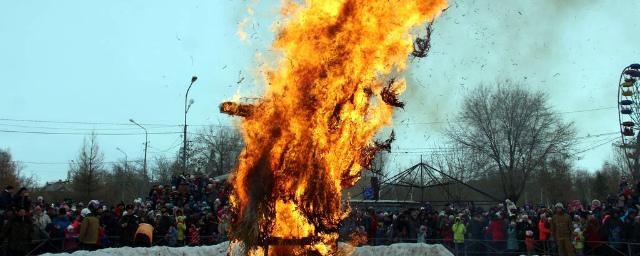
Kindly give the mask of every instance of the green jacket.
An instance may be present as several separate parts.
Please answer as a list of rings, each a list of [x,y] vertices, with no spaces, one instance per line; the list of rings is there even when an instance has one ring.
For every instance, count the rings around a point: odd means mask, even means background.
[[[183,216],[178,216],[177,219],[177,226],[176,224],[177,232],[177,240],[180,241],[184,241],[185,239],[186,226],[185,221],[185,217]]]
[[[98,239],[99,233],[100,224],[99,219],[94,216],[89,216],[84,218],[80,226],[79,241],[84,244],[96,244]]]
[[[454,242],[457,243],[463,243],[464,241],[464,236],[466,232],[466,228],[464,224],[461,222],[456,222],[452,227]]]

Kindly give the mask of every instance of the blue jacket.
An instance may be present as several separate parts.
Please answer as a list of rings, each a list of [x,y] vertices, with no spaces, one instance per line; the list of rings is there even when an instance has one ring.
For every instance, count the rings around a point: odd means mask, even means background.
[[[57,216],[52,222],[53,224],[59,228],[59,229],[64,231],[71,223],[68,217],[66,216]]]

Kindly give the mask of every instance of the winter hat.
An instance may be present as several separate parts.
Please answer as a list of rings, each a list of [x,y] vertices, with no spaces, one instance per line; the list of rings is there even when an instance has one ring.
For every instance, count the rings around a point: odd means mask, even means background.
[[[85,217],[90,214],[91,214],[91,212],[88,208],[84,208],[81,212],[81,216],[84,217]]]
[[[574,233],[580,233],[581,231],[581,230],[578,226],[576,229],[575,227]]]
[[[557,203],[555,206],[555,208],[559,208],[564,209],[564,207],[562,203]]]

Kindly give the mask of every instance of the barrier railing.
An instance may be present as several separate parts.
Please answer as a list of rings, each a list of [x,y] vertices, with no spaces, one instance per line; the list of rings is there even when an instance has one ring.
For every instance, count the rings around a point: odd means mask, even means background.
[[[526,245],[527,241],[521,240],[488,240],[466,239],[460,243],[456,243],[452,240],[438,239],[426,239],[423,243],[432,244],[441,244],[456,256],[477,255],[559,255],[557,248],[556,241],[550,240],[544,241],[534,240],[529,251]],[[640,243],[632,242],[587,241],[584,241],[584,246],[581,250],[584,255],[609,255],[613,256],[626,255],[640,256]],[[378,238],[368,240],[367,245],[388,245],[396,243],[416,243],[418,239],[392,239]],[[571,243],[572,248],[576,253],[575,244]]]
[[[534,241],[534,246],[527,251],[526,241],[520,240],[487,240],[465,239],[464,242],[457,243],[452,240],[436,239],[426,239],[423,243],[432,244],[441,244],[456,256],[479,255],[558,255],[558,253],[555,241]],[[584,255],[609,255],[613,256],[622,255],[627,255],[640,256],[640,243],[630,242],[585,241],[582,251]],[[36,255],[44,253],[68,253],[83,249],[82,248],[77,238],[46,238],[48,239],[32,240],[29,252],[25,255]],[[191,237],[185,236],[185,244],[174,246],[174,247],[211,245],[226,241],[216,234],[211,236],[200,236],[200,244],[193,245],[188,242]],[[396,243],[416,243],[417,239],[399,239],[391,240],[380,238],[378,239],[370,239],[366,245],[388,245]],[[125,247],[121,244],[120,237],[116,236],[107,237],[108,244],[102,248],[114,248]],[[158,237],[153,239],[153,243],[148,246],[166,246],[167,242],[164,237]],[[0,256],[13,255],[8,249],[8,243],[4,242],[0,247]]]
[[[29,250],[26,252],[19,252],[19,254],[30,255],[37,255],[45,253],[70,253],[76,251],[83,250],[84,248],[77,237],[66,237],[54,238],[48,237],[50,238],[31,240],[29,244]],[[199,236],[199,243],[194,245],[190,243],[191,237],[189,236],[185,236],[184,244],[178,244],[172,247],[198,246],[211,245],[226,241],[222,239],[219,235],[213,235],[209,236]],[[109,236],[101,239],[101,243],[107,243],[100,246],[99,249],[110,248],[118,248],[127,246],[140,247],[146,247],[144,246],[135,245],[134,241],[129,241],[123,244],[120,236]],[[9,248],[9,243],[5,241],[6,242],[0,243],[0,256],[14,255],[18,252],[12,252]],[[151,244],[147,246],[168,246],[167,240],[163,237],[154,237]]]

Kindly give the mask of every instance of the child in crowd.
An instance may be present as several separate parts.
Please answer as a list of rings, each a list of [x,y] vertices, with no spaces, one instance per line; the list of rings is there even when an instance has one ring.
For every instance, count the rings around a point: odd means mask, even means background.
[[[172,224],[169,229],[165,237],[165,239],[167,242],[168,246],[173,247],[175,247],[177,244],[177,229],[175,224]]]
[[[583,233],[581,229],[578,227],[577,229],[576,227],[573,233],[573,240],[576,253],[576,256],[583,256],[584,254],[583,250],[584,248],[585,238]]]

